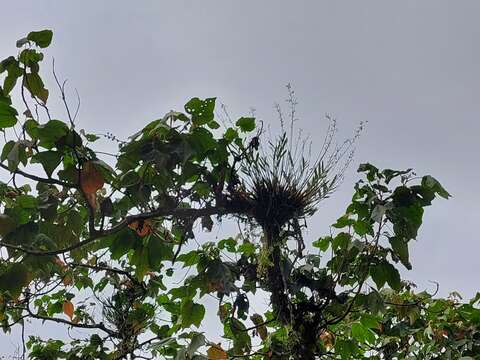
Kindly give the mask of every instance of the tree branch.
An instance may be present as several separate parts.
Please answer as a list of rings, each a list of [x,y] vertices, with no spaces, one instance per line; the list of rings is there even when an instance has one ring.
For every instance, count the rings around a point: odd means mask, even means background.
[[[0,167],[8,171],[13,174],[18,174],[22,176],[31,180],[37,181],[42,183],[59,185],[64,187],[71,188],[77,188],[76,184],[66,182],[52,178],[44,178],[24,172],[24,171],[17,169],[14,172],[5,165],[6,164],[0,163]]]
[[[100,238],[114,234],[125,228],[130,224],[138,220],[144,220],[153,218],[173,216],[179,218],[187,218],[196,219],[200,217],[212,215],[223,215],[236,213],[236,211],[227,209],[222,207],[208,207],[199,209],[191,208],[177,208],[157,209],[153,211],[134,215],[127,216],[120,222],[111,228],[103,231],[95,231],[91,236],[84,240],[70,246],[61,249],[45,251],[41,251],[30,249],[15,245],[3,242],[0,242],[0,245],[9,249],[20,251],[30,255],[41,256],[49,256],[63,254],[92,243],[96,240]]]
[[[112,336],[117,336],[116,332],[105,327],[104,323],[94,324],[88,324],[74,323],[70,321],[59,318],[51,317],[44,316],[33,313],[27,305],[26,308],[20,308],[28,312],[29,317],[45,321],[52,321],[58,323],[65,324],[73,327],[89,329],[98,329],[103,331]]]

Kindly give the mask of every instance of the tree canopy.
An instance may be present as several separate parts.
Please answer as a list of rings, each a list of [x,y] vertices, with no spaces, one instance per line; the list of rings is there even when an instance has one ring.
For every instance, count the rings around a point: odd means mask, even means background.
[[[330,196],[342,180],[359,130],[347,141],[336,143],[336,122],[332,118],[323,144],[311,144],[294,129],[296,100],[289,87],[289,113],[285,117],[279,107],[280,132],[269,138],[255,115],[220,121],[215,109],[216,98],[192,98],[181,111],[172,111],[148,124],[126,140],[80,130],[62,82],[53,69],[57,91],[65,107],[64,121],[52,115],[47,104],[50,96],[39,71],[45,55],[41,51],[52,43],[51,30],[36,31],[17,41],[18,53],[0,62],[3,83],[0,89],[0,129],[4,136],[0,167],[7,182],[0,182],[0,323],[5,334],[32,321],[57,324],[82,330],[81,336],[52,338],[37,330],[27,336],[17,357],[33,359],[287,359],[480,359],[480,294],[467,303],[456,293],[444,299],[424,291],[417,292],[414,284],[401,278],[399,267],[411,270],[409,243],[417,237],[425,210],[438,197],[449,199],[449,193],[430,175],[418,176],[411,170],[382,170],[368,163],[361,164],[350,204],[325,236],[317,236],[314,242],[304,240],[305,228],[320,202]],[[212,231],[221,221],[235,221],[239,230],[220,240],[199,241],[199,233]],[[96,144],[104,137],[118,143],[118,152],[109,154],[96,150]],[[210,333],[202,325],[208,317],[218,317],[223,326]],[[256,299],[268,299],[266,311],[256,312],[252,303]],[[205,298],[213,298],[217,305],[214,313],[204,306]]]

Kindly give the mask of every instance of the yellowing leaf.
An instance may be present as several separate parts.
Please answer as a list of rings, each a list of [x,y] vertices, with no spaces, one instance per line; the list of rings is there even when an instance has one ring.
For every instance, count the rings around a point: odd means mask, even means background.
[[[88,202],[93,210],[96,210],[97,206],[97,201],[96,193],[85,193],[85,196]]]
[[[71,320],[73,319],[74,307],[73,303],[69,301],[65,301],[63,304],[62,308],[65,315],[67,315]]]
[[[227,353],[218,345],[212,345],[207,351],[208,359],[211,360],[226,360],[227,358]]]
[[[255,325],[256,327],[256,331],[257,333],[264,342],[268,336],[268,332],[266,326],[264,325],[264,321],[262,316],[258,314],[253,314],[250,318]]]
[[[131,223],[128,225],[131,229],[135,230],[140,237],[144,237],[150,235],[152,232],[152,225],[151,221],[147,219],[148,220],[143,220],[135,221]]]
[[[80,176],[80,184],[82,189],[85,194],[95,194],[97,190],[101,189],[104,184],[104,180],[103,176],[100,171],[97,170],[95,166],[91,161],[87,161],[83,166]]]
[[[230,313],[230,312],[229,308],[227,304],[222,304],[224,305],[220,305],[217,313],[219,317],[222,322],[226,320]]]
[[[63,279],[62,281],[63,281],[64,286],[68,286],[72,284],[73,282],[73,280],[71,276],[70,275],[66,275]]]
[[[329,350],[332,348],[333,348],[334,341],[335,339],[333,334],[327,330],[324,330],[320,335],[320,339],[327,350]]]
[[[66,265],[64,261],[62,261],[59,257],[55,257],[52,261],[63,269],[67,268],[66,267]]]

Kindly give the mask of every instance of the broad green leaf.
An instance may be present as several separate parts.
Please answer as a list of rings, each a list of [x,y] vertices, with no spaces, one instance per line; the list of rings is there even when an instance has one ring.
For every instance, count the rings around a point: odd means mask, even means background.
[[[353,225],[354,230],[357,235],[362,236],[366,235],[373,232],[372,227],[368,222],[361,220],[357,220]]]
[[[214,119],[214,114],[215,102],[216,98],[208,98],[204,100],[200,100],[199,98],[193,98],[185,104],[185,108],[186,112],[192,116],[192,121],[194,125],[199,126],[203,125],[208,123]]]
[[[190,251],[190,252],[182,254],[179,257],[178,255],[177,261],[180,261],[184,263],[184,267],[191,266],[197,264],[200,259],[200,256],[198,251],[194,250]]]
[[[20,163],[27,164],[27,156],[25,150],[26,147],[32,144],[28,141],[20,140],[16,142],[12,141],[7,142],[2,150],[1,159],[3,161],[8,160],[8,166],[11,171],[15,171]]]
[[[205,309],[203,305],[199,304],[195,304],[192,300],[188,300],[182,305],[181,314],[181,326],[186,329],[192,325],[199,327],[204,317],[205,313]]]
[[[146,273],[151,270],[149,262],[149,257],[148,250],[144,247],[137,247],[133,253],[129,258],[130,263],[135,266],[135,272],[136,278],[140,281],[142,281]]]
[[[205,345],[206,344],[206,340],[204,335],[202,334],[197,334],[192,337],[192,338],[190,343],[187,349],[187,354],[189,359],[192,358],[199,348]]]
[[[36,73],[28,73],[24,78],[24,86],[29,90],[32,95],[32,96],[36,97],[42,101],[44,103],[46,103],[48,99],[49,93],[47,89],[45,89],[43,82],[39,75]]]
[[[351,328],[352,336],[358,341],[362,343],[368,342],[369,343],[374,343],[375,339],[375,335],[369,328],[365,327],[360,323],[354,323]]]
[[[212,134],[207,129],[201,128],[197,128],[193,130],[193,131],[189,139],[190,144],[202,158],[207,152],[214,149],[216,145],[216,142]]]
[[[377,264],[372,266],[370,270],[370,274],[377,287],[379,290],[383,287],[386,282],[387,278],[386,277],[386,272],[384,263],[383,262],[379,264]]]
[[[0,157],[2,162],[6,160],[7,160],[9,154],[12,150],[16,143],[16,142],[12,140],[10,141],[9,141],[4,145],[2,150],[1,157]]]
[[[236,130],[232,128],[228,128],[225,133],[224,136],[224,137],[228,142],[232,142],[234,140],[238,138],[238,134]]]
[[[162,261],[166,260],[170,260],[173,258],[173,254],[171,245],[165,243],[162,239],[155,235],[151,235],[148,240],[147,249],[148,259],[150,267],[154,269],[160,268]]]
[[[341,232],[335,236],[332,241],[332,248],[335,250],[342,249],[346,249],[351,241],[351,235],[345,232]]]
[[[366,313],[361,315],[360,322],[364,327],[371,329],[376,329],[380,328],[380,325],[379,318],[375,316]]]
[[[399,258],[401,262],[408,270],[409,270],[413,269],[409,261],[409,256],[408,243],[402,239],[398,237],[391,237],[390,236],[389,241],[392,247],[392,249],[395,254]]]
[[[351,340],[346,340],[340,339],[335,342],[335,353],[341,356],[342,360],[351,359],[355,358],[354,355],[358,350],[358,346],[355,342]]]
[[[237,119],[236,126],[238,127],[244,132],[250,132],[254,130],[255,128],[255,118],[251,117],[241,117],[238,121]]]
[[[400,275],[398,271],[394,266],[384,260],[383,262],[375,265],[370,269],[370,273],[373,279],[376,284],[378,289],[381,289],[386,282],[393,289],[397,291],[401,289],[401,282]]]
[[[20,48],[29,42],[28,38],[24,37],[25,38],[20,38],[22,39],[17,40],[16,45],[17,48]]]
[[[251,339],[248,333],[244,324],[240,320],[233,318],[231,318],[229,323],[231,332],[233,336],[234,348],[234,354],[241,355],[249,352],[251,348]]]
[[[5,71],[9,74],[5,77],[3,85],[3,91],[2,98],[9,94],[15,86],[18,78],[23,75],[23,71],[20,67],[18,62],[16,58],[12,57],[8,57],[7,59],[3,60],[0,64],[0,73]],[[7,103],[9,106],[12,102],[8,99]]]
[[[11,294],[13,298],[17,298],[20,294],[23,287],[27,285],[29,280],[28,270],[24,264],[20,263],[15,263],[13,264],[9,264],[0,274],[0,291],[7,291]]]
[[[367,178],[369,181],[373,181],[375,178],[379,176],[379,169],[376,167],[368,163],[363,163],[362,165],[361,163],[357,171],[360,172],[366,172],[367,174]]]
[[[119,259],[134,247],[136,241],[138,240],[134,232],[128,229],[126,229],[112,236],[112,241],[110,246],[111,254],[112,259]]]
[[[0,102],[0,129],[2,129],[12,127],[17,123],[17,116],[18,114],[16,110],[5,102]]]
[[[352,226],[355,222],[355,220],[351,219],[346,215],[343,216],[337,219],[336,223],[332,225],[334,227],[339,229],[342,228],[349,226]]]
[[[414,239],[417,237],[418,231],[422,223],[423,215],[424,211],[422,207],[416,204],[413,204],[409,206],[402,206],[396,207],[392,209],[387,212],[387,216],[393,224],[393,228],[395,235],[406,240]]]
[[[0,214],[0,236],[3,237],[5,236],[16,228],[16,222],[9,216],[4,214]]]
[[[34,31],[29,33],[27,37],[28,40],[33,42],[38,46],[42,48],[45,48],[49,46],[52,40],[53,34],[54,33],[50,30],[44,30],[40,31]]]
[[[44,169],[48,177],[51,177],[53,171],[57,168],[60,163],[62,159],[62,154],[56,151],[45,151],[35,154],[31,159],[31,163],[40,163]]]
[[[423,177],[421,182],[422,186],[426,187],[432,190],[438,194],[440,196],[446,199],[447,199],[451,196],[435,178],[429,175]]]
[[[68,126],[63,122],[59,120],[51,120],[46,123],[41,125],[34,120],[27,120],[24,125],[26,132],[30,135],[32,139],[37,139],[42,147],[49,149],[55,147],[57,142],[65,136],[68,132]]]

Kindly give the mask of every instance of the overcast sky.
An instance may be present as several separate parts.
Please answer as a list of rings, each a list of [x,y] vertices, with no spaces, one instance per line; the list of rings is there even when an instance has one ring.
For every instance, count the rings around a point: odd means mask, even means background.
[[[469,297],[480,289],[478,280],[479,250],[476,227],[480,218],[478,153],[480,98],[480,4],[479,0],[449,1],[385,1],[204,1],[25,1],[2,2],[2,21],[0,25],[0,58],[15,53],[15,41],[33,30],[49,28],[54,30],[54,42],[47,54],[48,64],[55,57],[57,70],[80,94],[82,102],[78,126],[97,132],[111,132],[123,139],[171,109],[183,109],[183,104],[191,97],[216,97],[228,106],[233,116],[247,114],[251,106],[257,108],[257,116],[273,126],[277,125],[273,102],[282,102],[286,95],[284,84],[291,82],[298,96],[301,126],[320,142],[324,127],[323,114],[329,113],[337,117],[342,134],[349,135],[360,121],[368,121],[368,126],[359,142],[355,160],[340,191],[323,205],[310,229],[310,238],[327,233],[329,224],[344,211],[357,177],[355,170],[359,163],[368,161],[378,166],[402,169],[412,167],[421,175],[430,174],[439,179],[453,196],[450,201],[438,200],[426,211],[424,223],[416,243],[411,250],[413,270],[404,275],[417,282],[421,290],[434,288],[428,280],[439,281],[441,296],[455,290]],[[59,106],[55,118],[64,116]]]

